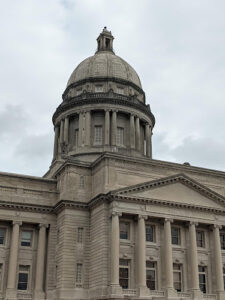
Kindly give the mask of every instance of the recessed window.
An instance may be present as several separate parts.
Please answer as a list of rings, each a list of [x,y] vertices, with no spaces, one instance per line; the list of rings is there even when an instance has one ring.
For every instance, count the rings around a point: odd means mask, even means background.
[[[94,129],[94,144],[97,145],[102,145],[103,141],[103,130],[102,126],[95,126]]]
[[[78,145],[79,133],[79,129],[75,129],[75,133],[74,140],[75,147],[79,146]]]
[[[147,287],[151,290],[156,290],[156,262],[146,261],[146,283]]]
[[[79,243],[83,243],[83,228],[81,227],[78,228],[77,241]]]
[[[29,247],[31,246],[32,238],[32,233],[31,231],[27,231],[23,230],[21,234],[21,246]]]
[[[124,88],[120,87],[117,87],[117,93],[122,94],[123,96],[124,92]]]
[[[6,229],[4,228],[0,228],[0,245],[4,245],[5,243]]]
[[[82,267],[83,267],[81,263],[79,263],[77,264],[76,273],[76,282],[78,283],[82,283]]]
[[[199,276],[199,286],[200,290],[204,293],[206,293],[207,289],[206,282],[206,267],[204,266],[198,266]]]
[[[221,248],[223,250],[225,250],[225,232],[220,232],[220,236]]]
[[[27,290],[28,288],[29,269],[31,267],[27,266],[23,266],[21,265],[19,266],[18,283],[18,290]]]
[[[175,264],[174,262],[173,267],[173,276],[174,284],[174,288],[177,292],[181,292],[182,290],[182,265],[180,264]]]
[[[201,230],[197,230],[196,233],[197,247],[199,247],[204,248],[205,246],[205,232]]]
[[[99,85],[95,86],[95,92],[103,92],[103,86],[102,85]]]
[[[177,227],[171,227],[171,241],[173,245],[180,245],[180,229]]]
[[[128,240],[129,238],[129,231],[130,223],[128,222],[120,222],[120,239],[123,239]]]
[[[129,260],[125,259],[120,259],[119,262],[119,282],[120,286],[124,289],[128,289],[129,287]]]
[[[146,241],[149,242],[155,242],[155,226],[153,225],[146,225]]]
[[[117,127],[116,143],[118,146],[123,146],[124,144],[124,128],[120,127]]]
[[[82,174],[80,177],[80,188],[84,188],[84,182],[85,184],[84,177]]]

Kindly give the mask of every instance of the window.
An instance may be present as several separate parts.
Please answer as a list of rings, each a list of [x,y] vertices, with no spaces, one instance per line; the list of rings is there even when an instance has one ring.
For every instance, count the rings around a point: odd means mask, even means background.
[[[221,232],[220,235],[221,249],[224,250],[225,250],[225,232]]]
[[[82,93],[82,89],[77,89],[76,92],[76,96],[80,95]]]
[[[79,243],[83,243],[83,228],[79,227],[78,229],[77,242]]]
[[[95,126],[94,139],[94,144],[97,145],[102,145],[102,134],[103,136],[102,132],[103,134],[102,126]]]
[[[173,267],[173,276],[174,284],[174,288],[177,292],[181,292],[182,290],[182,265],[180,264],[175,264],[174,262]]]
[[[204,293],[206,293],[206,267],[202,266],[198,266],[199,274],[199,286],[200,290]]]
[[[28,288],[29,269],[31,267],[27,266],[23,266],[21,265],[19,266],[18,283],[18,290],[27,290]]]
[[[200,247],[204,248],[205,246],[205,240],[204,231],[197,230],[196,233],[197,247]]]
[[[4,228],[0,228],[0,245],[4,245],[5,243],[6,229]]]
[[[95,92],[103,92],[103,86],[102,85],[99,85],[95,86]]]
[[[32,236],[32,232],[30,231],[22,231],[21,236],[21,246],[23,246],[30,247],[31,245]]]
[[[119,262],[120,266],[119,267],[119,282],[120,286],[124,289],[128,289],[129,287],[129,260],[124,259],[120,259]]]
[[[146,283],[147,287],[151,290],[156,290],[156,262],[146,261]]]
[[[124,145],[124,128],[120,127],[117,127],[116,143],[118,145]]]
[[[77,264],[76,275],[76,282],[78,283],[82,283],[82,264],[80,263]]]
[[[79,133],[79,129],[75,129],[75,134],[74,141],[76,148],[78,145]]]
[[[173,245],[180,245],[180,229],[176,227],[171,227],[171,241]]]
[[[117,91],[118,93],[123,95],[124,93],[124,89],[121,87],[117,87]]]
[[[128,240],[129,238],[129,228],[130,224],[127,222],[120,222],[120,239],[123,239]]]
[[[149,242],[155,242],[155,226],[153,225],[146,225],[146,241]]]
[[[84,176],[82,174],[80,177],[80,188],[84,188]]]

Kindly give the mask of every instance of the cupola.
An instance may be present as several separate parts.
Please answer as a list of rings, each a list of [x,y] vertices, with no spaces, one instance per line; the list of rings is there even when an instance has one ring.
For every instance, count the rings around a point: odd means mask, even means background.
[[[103,30],[102,32],[97,39],[97,43],[98,47],[97,46],[97,51],[96,53],[100,51],[110,51],[114,53],[113,48],[113,41],[114,37],[112,35],[110,30],[109,32],[105,26]]]

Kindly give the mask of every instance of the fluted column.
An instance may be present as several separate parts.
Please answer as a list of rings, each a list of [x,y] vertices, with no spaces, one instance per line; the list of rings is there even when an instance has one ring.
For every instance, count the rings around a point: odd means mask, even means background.
[[[135,137],[136,143],[136,150],[139,151],[141,150],[140,134],[140,121],[139,117],[136,117],[135,125],[136,129],[135,131],[136,135],[136,139]]]
[[[7,289],[12,290],[16,290],[16,285],[17,269],[18,253],[19,241],[19,237],[20,227],[22,224],[22,222],[14,221],[13,224],[12,234],[10,247],[9,260],[8,272]],[[10,291],[7,291],[8,296],[10,293],[11,295]]]
[[[59,131],[59,127],[57,126],[55,127],[55,131],[54,146],[54,150],[53,159],[56,159],[58,154],[58,145]]]
[[[164,256],[165,270],[166,288],[169,289],[173,289],[173,267],[172,252],[171,233],[171,224],[172,220],[170,219],[165,219],[164,224]]]
[[[104,143],[107,147],[110,143],[110,114],[109,110],[105,110],[105,134],[104,139]]]
[[[131,149],[135,149],[135,130],[134,119],[134,115],[130,114],[130,147]]]
[[[85,118],[85,144],[88,146],[90,146],[91,129],[91,113],[90,111],[86,111]]]
[[[111,242],[111,285],[115,285],[119,286],[119,248],[120,244],[119,227],[119,216],[121,216],[121,214],[117,212],[112,212],[112,223]]]
[[[190,261],[191,277],[190,275],[191,281],[191,289],[194,290],[199,290],[199,284],[198,265],[198,257],[197,250],[196,231],[196,227],[197,223],[193,222],[190,222],[189,225],[189,237],[190,243],[189,247],[190,255]]]
[[[45,224],[39,224],[39,234],[38,239],[37,258],[36,270],[35,285],[35,299],[42,299],[44,291],[43,290],[43,283],[44,273],[45,259],[46,239],[46,228],[49,226]]]
[[[148,123],[146,123],[145,127],[145,131],[146,147],[146,156],[149,157],[150,157],[150,128]]]
[[[138,267],[138,286],[141,287],[146,287],[146,237],[145,224],[145,220],[148,218],[145,216],[139,215],[138,218],[138,261],[137,269]]]
[[[111,128],[112,132],[111,131],[112,142],[112,146],[116,146],[116,142],[117,126],[117,111],[113,111],[112,114],[112,124]]]
[[[66,117],[64,123],[64,141],[66,145],[68,145],[69,139],[69,119],[70,118]]]
[[[223,273],[222,256],[221,251],[220,234],[219,230],[221,227],[217,225],[214,225],[213,231],[214,247],[215,268],[216,274],[216,288],[217,292],[225,291],[224,290]]]

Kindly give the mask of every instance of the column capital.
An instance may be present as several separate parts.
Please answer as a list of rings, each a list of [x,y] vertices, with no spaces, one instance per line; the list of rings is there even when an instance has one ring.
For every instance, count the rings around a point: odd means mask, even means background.
[[[175,221],[171,218],[165,218],[164,220],[165,224],[166,222],[173,223]]]
[[[189,224],[189,226],[194,225],[195,227],[198,226],[198,222],[194,221],[190,221]]]
[[[212,226],[214,230],[214,228],[218,228],[220,231],[222,229],[222,225],[216,224],[213,224]]]
[[[38,226],[40,228],[44,227],[45,228],[47,229],[49,226],[49,224],[39,223]]]
[[[22,221],[12,221],[13,226],[14,225],[18,225],[21,226],[22,225]]]
[[[121,217],[122,215],[122,213],[121,212],[113,211],[111,213],[111,217],[116,216]]]
[[[118,109],[112,109],[113,114],[114,112],[118,113]]]
[[[144,215],[138,214],[138,219],[142,219],[147,220],[148,218],[148,216]]]
[[[106,112],[110,112],[112,110],[109,108],[105,108],[104,111]]]

